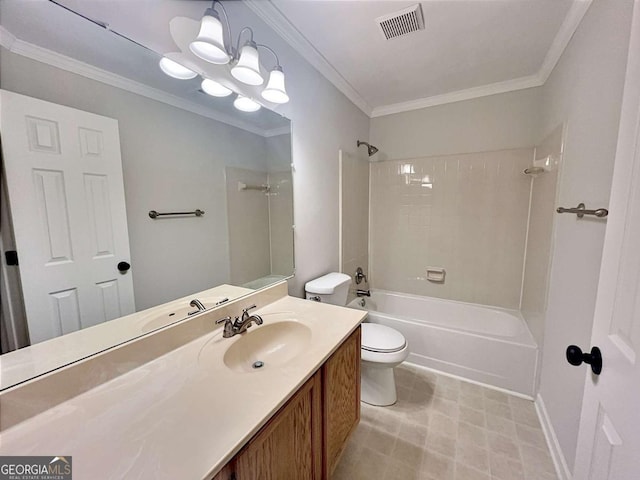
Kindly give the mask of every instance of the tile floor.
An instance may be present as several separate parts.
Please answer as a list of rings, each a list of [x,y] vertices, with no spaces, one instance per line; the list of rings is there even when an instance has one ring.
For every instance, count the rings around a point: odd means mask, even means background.
[[[533,402],[403,364],[395,370],[399,401],[391,407],[375,407],[362,403],[361,423],[352,436],[334,473],[333,480],[558,480],[534,407]]]

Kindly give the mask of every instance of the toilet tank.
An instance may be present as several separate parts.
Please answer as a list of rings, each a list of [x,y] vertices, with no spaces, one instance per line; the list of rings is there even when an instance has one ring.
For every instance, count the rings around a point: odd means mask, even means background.
[[[305,284],[306,299],[319,299],[321,302],[336,305],[345,306],[347,301],[348,293],[351,282],[351,277],[343,273],[333,272],[310,281]]]

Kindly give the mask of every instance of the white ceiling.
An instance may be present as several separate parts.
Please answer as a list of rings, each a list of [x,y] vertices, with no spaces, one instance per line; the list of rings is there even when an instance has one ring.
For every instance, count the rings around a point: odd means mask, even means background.
[[[567,43],[590,2],[585,0],[447,0],[421,2],[426,29],[391,40],[384,39],[375,21],[378,17],[418,3],[403,1],[351,1],[271,0],[272,12],[256,1],[254,10],[269,14],[285,30],[283,19],[295,30],[291,36],[300,44],[307,41],[320,57],[317,62],[342,77],[342,81],[333,81],[349,96],[359,96],[360,107],[377,115],[461,99],[458,92],[469,92],[466,98],[542,84],[546,78],[540,78],[542,69],[550,70]]]
[[[243,23],[242,19],[251,19],[252,27],[267,28],[268,24],[369,116],[377,116],[540,85],[545,82],[592,0],[431,0],[421,2],[426,24],[425,30],[387,41],[382,36],[375,21],[376,17],[394,12],[416,3],[401,0],[333,1],[303,0],[224,0],[235,26]],[[163,91],[205,108],[217,108],[226,116],[239,117],[229,102],[220,102],[200,93],[198,81],[177,82],[163,75],[157,68],[157,56],[133,45],[45,0],[0,0],[1,24],[21,40],[71,57]],[[169,20],[177,15],[199,19],[210,1],[186,0],[59,0],[63,4],[88,16],[109,23],[112,29],[145,45],[155,52],[168,52],[176,49],[168,28]],[[241,114],[237,121],[249,121],[262,130],[281,123],[264,110],[251,117]]]

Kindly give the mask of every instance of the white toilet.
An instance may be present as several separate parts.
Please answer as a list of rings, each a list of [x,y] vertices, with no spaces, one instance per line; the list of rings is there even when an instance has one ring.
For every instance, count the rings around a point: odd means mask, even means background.
[[[368,323],[362,323],[361,368],[361,398],[363,402],[373,405],[386,406],[394,404],[397,398],[393,368],[403,362],[407,357],[409,352],[406,340],[402,334],[392,328],[378,324]],[[307,299],[342,306],[346,305],[351,278],[347,274],[333,272],[306,283],[305,288]]]

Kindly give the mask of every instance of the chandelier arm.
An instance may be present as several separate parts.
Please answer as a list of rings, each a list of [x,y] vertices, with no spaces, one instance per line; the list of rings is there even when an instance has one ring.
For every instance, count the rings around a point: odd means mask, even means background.
[[[250,41],[253,42],[253,30],[249,27],[245,27],[239,32],[236,46],[236,50],[234,54],[234,59],[237,55],[239,58],[240,46],[240,41],[242,36],[242,32],[249,31],[251,35],[250,37]]]
[[[274,57],[275,57],[276,61],[276,67],[281,67],[280,64],[279,59],[275,51],[270,47],[266,45],[262,44],[257,44],[257,47],[261,47],[271,52]]]
[[[232,42],[231,29],[228,15],[224,6],[222,2],[218,0],[213,0],[212,5],[212,10],[214,8],[216,4],[220,5],[222,11],[224,15],[225,21],[227,26],[227,30],[228,42],[229,48],[232,48]]]

